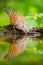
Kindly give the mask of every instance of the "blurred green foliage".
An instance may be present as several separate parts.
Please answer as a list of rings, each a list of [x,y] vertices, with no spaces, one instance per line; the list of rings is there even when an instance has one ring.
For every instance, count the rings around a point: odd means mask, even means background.
[[[23,10],[27,13],[29,12],[27,11],[31,8],[29,7],[33,7],[33,10],[35,6],[35,10],[37,10],[39,12],[43,12],[43,0],[29,0],[31,1],[27,0],[0,0],[0,7],[1,5],[0,10],[1,11],[4,9],[2,8],[7,8],[11,6],[13,8],[16,10]]]
[[[8,15],[5,13],[4,8],[6,8],[6,9],[10,7],[12,7],[13,10],[21,14],[26,18],[26,21],[27,21],[27,26],[28,28],[32,28],[32,27],[43,27],[43,15],[41,13],[43,13],[43,0],[0,0],[0,26],[4,26],[4,25],[7,25],[10,24],[10,21]],[[25,52],[18,56],[13,59],[11,61],[6,60],[6,59],[2,60],[5,55],[8,53],[8,47],[9,47],[9,44],[6,42],[3,41],[2,42],[0,41],[0,65],[18,65],[19,64],[19,65],[43,65],[43,41],[38,40],[38,41],[32,41],[32,40],[28,40],[27,44],[28,44],[27,50]],[[31,15],[32,14],[32,15]],[[34,16],[33,16],[34,15]],[[2,60],[2,61],[1,61]]]
[[[28,23],[28,28],[32,28],[32,27],[43,27],[43,15],[41,13],[43,13],[43,0],[30,0],[30,1],[29,0],[0,0],[0,5],[1,7],[0,7],[0,26],[4,26],[4,25],[10,24],[9,18],[5,11],[4,11],[4,7],[6,10],[7,8],[12,7],[13,10],[25,16],[28,16],[26,17],[26,20],[28,20],[27,24]],[[30,19],[32,23],[34,21],[35,22],[30,25]],[[32,15],[31,14],[34,14],[35,16]],[[29,16],[29,14],[32,16]],[[42,16],[42,18],[41,17]],[[29,18],[27,19],[27,18]],[[36,15],[35,14],[36,14]],[[31,19],[32,18],[32,19]],[[39,21],[40,20],[40,21]],[[35,24],[34,23],[35,23]]]

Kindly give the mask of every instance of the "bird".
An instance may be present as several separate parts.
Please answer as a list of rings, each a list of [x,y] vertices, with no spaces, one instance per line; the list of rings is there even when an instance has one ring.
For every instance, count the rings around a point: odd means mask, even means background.
[[[42,35],[43,33],[43,28],[37,29],[39,28],[33,28],[28,30],[27,26],[27,22],[24,17],[20,14],[12,10],[11,6],[10,8],[9,8],[5,10],[9,17],[10,22],[11,26],[9,27],[13,26],[13,30],[16,29],[15,31],[16,33],[16,30],[20,32],[22,31],[23,33],[27,34],[28,32],[29,36],[31,34],[36,34],[37,36],[37,33],[39,37],[41,33]]]
[[[25,35],[24,36],[22,35],[20,36],[14,35],[14,39],[12,40],[10,45],[9,48],[7,55],[4,57],[7,58],[9,60],[13,59],[14,57],[19,55],[24,52],[27,46],[26,43],[27,39]]]
[[[10,8],[5,10],[9,17],[10,22],[11,26],[12,24],[14,29],[15,28],[24,32],[25,33],[27,33],[27,22],[23,16],[16,12],[11,9],[13,8]]]

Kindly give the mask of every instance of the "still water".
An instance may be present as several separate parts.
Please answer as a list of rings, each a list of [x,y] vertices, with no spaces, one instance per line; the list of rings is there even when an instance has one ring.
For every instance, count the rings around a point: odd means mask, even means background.
[[[0,39],[0,65],[4,65],[2,64],[7,65],[15,65],[13,64],[18,65],[18,64],[21,65],[37,65],[35,64],[39,65],[37,64],[42,65],[43,65],[43,37],[37,37],[39,38],[32,36],[20,35],[21,36],[17,35],[12,36],[14,37],[10,36],[3,38],[5,39],[1,38]]]

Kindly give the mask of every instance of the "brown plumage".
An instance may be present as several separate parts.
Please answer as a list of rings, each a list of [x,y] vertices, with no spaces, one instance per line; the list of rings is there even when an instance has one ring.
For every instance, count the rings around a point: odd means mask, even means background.
[[[26,28],[27,23],[24,17],[21,15],[17,13],[10,8],[7,10],[6,11],[9,16],[10,22],[13,26],[13,27],[19,29],[17,30],[22,30],[25,34],[27,31],[27,26]]]
[[[27,40],[26,36],[20,36],[22,37],[18,36],[17,38],[15,34],[14,39],[10,45],[9,50],[7,56],[7,57],[9,60],[18,55],[22,53],[23,53],[26,48],[26,40]]]

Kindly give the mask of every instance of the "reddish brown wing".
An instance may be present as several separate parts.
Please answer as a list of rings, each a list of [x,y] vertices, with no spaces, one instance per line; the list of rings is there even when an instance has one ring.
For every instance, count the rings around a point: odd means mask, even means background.
[[[21,30],[25,32],[27,31],[26,25],[27,23],[24,17],[21,15],[13,11],[11,10],[13,9],[8,9],[7,12],[9,16],[10,20],[10,22],[13,26],[14,28],[16,24],[17,25],[16,28]]]
[[[16,41],[13,40],[13,43],[11,44],[10,45],[7,58],[9,59],[13,58],[13,57],[18,55],[22,53],[22,51],[23,53],[26,47],[26,38],[24,37],[21,39],[16,39]]]

